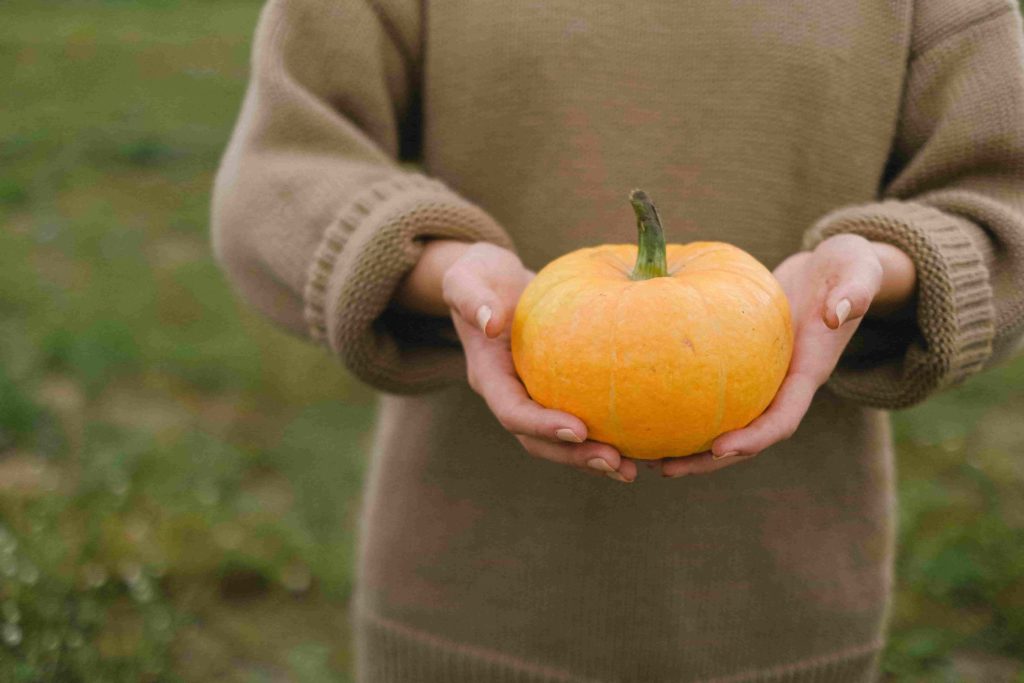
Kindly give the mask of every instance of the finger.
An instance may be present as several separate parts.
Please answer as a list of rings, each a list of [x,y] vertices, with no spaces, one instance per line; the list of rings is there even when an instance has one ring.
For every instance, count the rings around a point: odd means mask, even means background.
[[[873,253],[869,258],[852,258],[848,261],[843,261],[835,278],[835,283],[826,293],[823,318],[826,325],[835,330],[845,323],[863,317],[867,312],[881,285],[881,267]]]
[[[559,442],[582,443],[587,439],[587,428],[581,419],[564,412],[545,408],[530,399],[521,382],[515,377],[507,373],[505,368],[496,367],[492,364],[484,363],[476,370],[472,383],[474,390],[481,394],[489,408],[506,430],[515,434]]]
[[[717,438],[712,445],[712,453],[720,459],[724,459],[757,453],[793,435],[803,418],[820,383],[813,378],[803,373],[794,373],[787,377],[772,403],[764,413],[745,428],[729,432]]]
[[[628,461],[622,457],[614,447],[600,442],[590,441],[579,444],[558,444],[542,439],[526,436],[518,436],[517,438],[526,450],[533,456],[586,471],[593,472],[628,484],[636,478],[635,467],[631,470],[623,467]]]
[[[618,469],[618,473],[621,477],[621,479],[612,475],[612,478],[627,483],[629,483],[635,480],[638,474],[637,462],[627,457],[621,458],[621,463]]]
[[[488,337],[497,337],[504,329],[510,314],[508,308],[496,294],[480,272],[466,265],[457,263],[447,270],[442,284],[444,301],[465,320],[473,324]]]
[[[736,464],[750,460],[758,454],[752,454],[715,459],[710,451],[684,457],[668,459],[662,465],[662,476],[668,478],[676,478],[696,474],[705,474],[717,471]]]

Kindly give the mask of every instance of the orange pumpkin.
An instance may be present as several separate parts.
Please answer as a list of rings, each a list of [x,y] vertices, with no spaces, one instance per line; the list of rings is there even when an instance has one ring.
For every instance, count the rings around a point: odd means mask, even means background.
[[[541,405],[574,414],[587,424],[590,439],[610,443],[630,458],[651,459],[689,455],[707,450],[717,435],[745,426],[761,414],[773,399],[787,371],[792,352],[793,338],[788,300],[772,274],[754,258],[737,247],[717,241],[666,245],[657,211],[644,192],[636,190],[629,196],[638,221],[639,245],[606,245],[581,249],[558,258],[542,269],[523,293],[515,312],[511,341],[514,365],[531,397]]]

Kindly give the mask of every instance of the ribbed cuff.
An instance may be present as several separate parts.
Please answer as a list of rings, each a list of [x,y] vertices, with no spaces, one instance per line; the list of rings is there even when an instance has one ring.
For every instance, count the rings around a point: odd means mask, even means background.
[[[381,319],[403,277],[411,270],[421,256],[426,238],[446,238],[472,242],[487,241],[512,249],[511,238],[486,212],[453,192],[440,181],[415,173],[400,173],[370,186],[357,195],[326,230],[309,269],[305,290],[305,317],[312,338],[333,350],[356,377],[385,392],[410,393],[432,389],[463,376],[464,362],[461,353],[451,348],[403,343]]]
[[[989,276],[981,254],[971,239],[954,218],[926,205],[911,202],[887,201],[868,205],[843,208],[820,219],[804,236],[804,248],[811,249],[824,239],[842,233],[858,234],[870,240],[892,244],[907,253],[914,262],[917,274],[917,336],[890,361],[881,362],[866,368],[844,368],[842,362],[827,384],[838,395],[876,408],[897,409],[917,403],[935,391],[958,383],[980,370],[992,352],[995,318]]]
[[[392,621],[362,612],[353,615],[356,645],[356,680],[360,683],[446,683],[463,681],[477,683],[601,683],[610,679],[582,675],[465,644],[454,643]],[[877,678],[881,643],[870,643],[827,654],[758,669],[748,670],[700,679],[700,683],[873,683]],[[722,669],[728,671],[731,662],[723,660]]]

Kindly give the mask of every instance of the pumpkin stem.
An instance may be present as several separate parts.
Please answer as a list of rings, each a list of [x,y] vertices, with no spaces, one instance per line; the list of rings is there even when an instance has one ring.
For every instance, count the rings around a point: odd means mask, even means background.
[[[630,194],[629,198],[637,218],[639,240],[637,261],[630,276],[634,281],[667,276],[666,246],[663,229],[655,206],[644,191],[635,188]]]

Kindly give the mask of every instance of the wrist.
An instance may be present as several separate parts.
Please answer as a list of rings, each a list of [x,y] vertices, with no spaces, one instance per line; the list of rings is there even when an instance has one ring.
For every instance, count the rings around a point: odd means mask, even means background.
[[[448,315],[448,305],[444,302],[442,285],[445,273],[472,245],[473,243],[447,239],[429,240],[413,269],[409,272],[400,284],[393,300],[395,306],[404,310],[427,315],[442,317]]]
[[[882,267],[882,280],[879,291],[871,305],[868,315],[872,317],[906,317],[912,312],[915,303],[917,282],[915,265],[912,259],[903,251],[897,247],[887,243],[870,241],[870,243]]]

